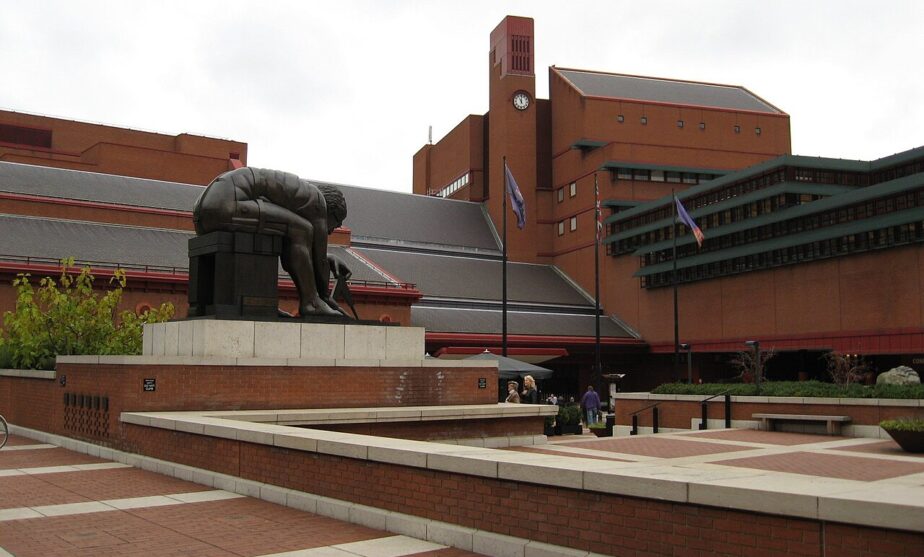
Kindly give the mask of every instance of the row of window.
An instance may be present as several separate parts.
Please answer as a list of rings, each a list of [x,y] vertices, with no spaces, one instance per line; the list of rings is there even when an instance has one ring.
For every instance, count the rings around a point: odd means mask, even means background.
[[[614,181],[621,180],[660,182],[694,185],[714,179],[716,175],[691,172],[668,171],[655,169],[641,169],[615,168],[611,170]],[[576,182],[572,182],[567,186],[563,186],[557,189],[557,203],[562,203],[565,198],[565,191],[568,190],[568,197],[576,197]]]
[[[915,243],[924,242],[924,222],[916,222],[893,227],[790,247],[677,270],[677,283],[709,279],[752,271],[845,255]],[[673,272],[664,272],[642,278],[642,288],[665,287],[673,284]]]
[[[572,232],[576,231],[577,227],[577,216],[573,216],[566,220],[569,222],[569,230]],[[557,230],[558,236],[563,236],[565,232],[565,220],[557,222]]]
[[[641,116],[639,121],[641,125],[648,125],[649,121],[647,115]],[[742,130],[741,125],[736,124],[732,127],[735,134],[740,134]],[[616,116],[616,121],[621,124],[625,122],[625,117],[622,113]],[[685,122],[683,119],[679,119],[675,122],[678,128],[685,128]],[[706,127],[706,121],[700,121],[698,127],[700,130],[705,131]],[[758,136],[762,134],[762,128],[758,126],[754,128],[754,133]]]
[[[707,215],[697,220],[697,224],[704,232],[710,229],[728,225],[748,219],[757,217],[791,207],[821,199],[821,195],[797,194],[780,194],[765,199]],[[615,251],[617,255],[634,251],[641,246],[672,239],[673,227],[668,225],[658,229],[620,240],[616,246]],[[685,226],[681,226],[679,236],[688,233]]]
[[[471,172],[467,172],[448,185],[438,190],[433,191],[430,195],[434,196],[446,198],[450,196],[460,189],[468,185],[470,181]]]

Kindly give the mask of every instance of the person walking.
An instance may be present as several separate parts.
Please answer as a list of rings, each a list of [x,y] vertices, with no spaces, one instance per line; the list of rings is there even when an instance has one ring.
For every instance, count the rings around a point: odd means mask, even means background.
[[[585,413],[586,419],[586,424],[588,427],[592,424],[597,422],[600,408],[600,399],[593,386],[589,385],[581,400],[580,404],[582,409]]]
[[[539,400],[539,395],[537,390],[535,381],[531,375],[526,375],[524,378],[524,388],[521,394],[521,400],[523,403],[534,404],[538,404]]]
[[[508,387],[508,396],[504,402],[511,403],[520,403],[520,397],[518,393],[518,383],[515,381],[509,381],[507,385]]]

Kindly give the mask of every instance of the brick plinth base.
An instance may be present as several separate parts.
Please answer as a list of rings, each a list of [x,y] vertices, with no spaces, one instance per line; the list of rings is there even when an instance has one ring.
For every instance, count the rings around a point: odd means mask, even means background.
[[[610,555],[687,555],[691,556],[734,555],[762,557],[785,555],[866,556],[891,555],[916,555],[924,545],[924,535],[920,534],[828,523],[815,520],[781,517],[695,505],[665,502],[539,485],[543,478],[523,478],[518,481],[507,481],[280,448],[127,424],[124,429],[126,444],[133,452],[265,483],[472,528]]]

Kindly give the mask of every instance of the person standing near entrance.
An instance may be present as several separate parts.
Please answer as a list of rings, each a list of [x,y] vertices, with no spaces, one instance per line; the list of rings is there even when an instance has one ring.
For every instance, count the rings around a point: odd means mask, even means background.
[[[592,424],[598,422],[598,417],[600,405],[600,399],[593,386],[589,385],[580,402],[581,406],[585,413],[586,419],[586,424],[588,427]]]
[[[524,388],[521,397],[521,402],[529,404],[538,404],[539,400],[539,395],[537,390],[535,381],[532,376],[526,375],[524,378]]]
[[[508,384],[508,396],[505,402],[512,403],[520,403],[520,398],[518,392],[518,383],[515,381],[509,381]]]

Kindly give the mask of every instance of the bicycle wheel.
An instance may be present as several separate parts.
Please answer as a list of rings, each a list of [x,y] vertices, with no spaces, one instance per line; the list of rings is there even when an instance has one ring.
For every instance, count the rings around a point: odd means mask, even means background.
[[[1,414],[0,417],[0,448],[1,450],[8,440],[9,430],[8,425],[5,419]]]

